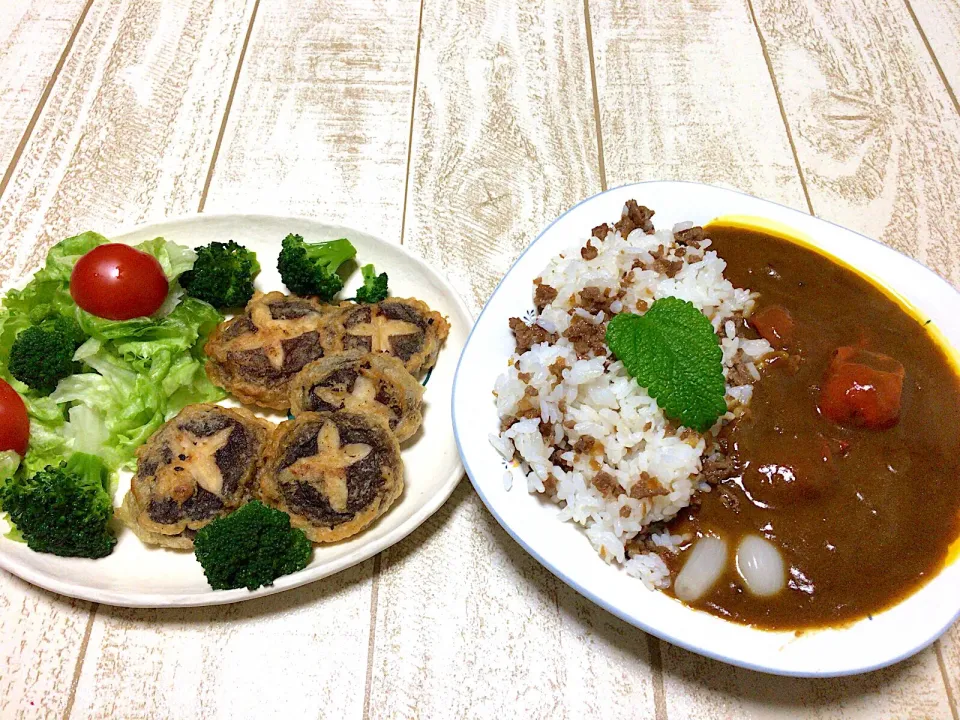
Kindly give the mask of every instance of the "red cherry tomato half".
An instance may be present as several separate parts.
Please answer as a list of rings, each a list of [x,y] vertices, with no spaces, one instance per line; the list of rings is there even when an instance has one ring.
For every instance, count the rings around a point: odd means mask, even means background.
[[[166,299],[169,288],[168,282],[159,261],[150,255],[124,244],[104,244],[93,249],[78,260],[71,275],[70,292],[76,304],[93,315],[110,320],[122,321],[150,315],[157,311]]]
[[[22,457],[26,454],[29,437],[29,419],[25,405],[21,397],[7,382],[0,380],[0,451],[14,450]]]

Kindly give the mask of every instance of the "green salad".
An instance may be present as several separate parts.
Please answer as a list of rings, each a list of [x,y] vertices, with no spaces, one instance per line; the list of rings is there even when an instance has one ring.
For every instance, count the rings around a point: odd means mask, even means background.
[[[111,473],[134,466],[135,451],[164,422],[190,403],[218,401],[226,394],[210,382],[204,370],[203,347],[210,332],[224,317],[207,302],[185,295],[177,281],[183,273],[192,269],[197,255],[192,249],[157,237],[136,247],[158,261],[169,284],[169,292],[161,308],[151,316],[118,321],[97,317],[78,307],[70,292],[71,274],[77,261],[89,251],[110,241],[97,233],[89,232],[61,241],[49,251],[46,262],[23,289],[8,291],[0,304],[0,376],[19,393],[29,414],[30,440],[20,471],[27,475],[67,462],[75,452],[98,456]],[[16,471],[15,454],[5,454],[6,460],[0,460],[0,480]]]

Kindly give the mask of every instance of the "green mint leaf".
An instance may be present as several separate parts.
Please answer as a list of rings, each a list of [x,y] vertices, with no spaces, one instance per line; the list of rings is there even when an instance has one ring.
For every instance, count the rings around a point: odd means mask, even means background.
[[[673,297],[658,299],[644,315],[625,313],[614,316],[607,325],[606,340],[608,347],[625,366],[629,374],[655,398],[667,417],[695,430],[702,431],[709,429],[726,410],[722,355],[718,339],[709,320],[689,302]]]

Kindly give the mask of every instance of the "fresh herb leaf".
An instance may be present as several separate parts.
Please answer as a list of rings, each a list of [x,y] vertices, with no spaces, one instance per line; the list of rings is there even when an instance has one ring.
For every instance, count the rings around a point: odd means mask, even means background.
[[[655,398],[667,417],[695,430],[702,431],[709,429],[726,410],[722,355],[718,339],[709,320],[689,302],[673,297],[658,299],[644,315],[625,313],[614,316],[607,325],[606,340],[608,347],[624,365],[631,376]]]

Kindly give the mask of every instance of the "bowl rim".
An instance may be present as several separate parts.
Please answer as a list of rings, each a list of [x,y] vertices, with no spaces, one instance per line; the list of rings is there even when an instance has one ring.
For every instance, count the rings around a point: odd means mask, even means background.
[[[457,417],[456,404],[461,370],[467,353],[491,301],[523,258],[558,222],[584,204],[611,193],[620,193],[629,188],[643,189],[652,186],[693,186],[736,195],[779,208],[798,217],[829,225],[846,233],[852,233],[920,268],[958,296],[960,292],[932,270],[913,258],[866,235],[792,207],[729,188],[700,182],[673,180],[650,180],[622,184],[592,195],[574,204],[543,228],[512,263],[478,315],[467,339],[454,375],[451,401],[454,435],[465,470],[476,492],[502,528],[528,553],[544,567],[580,594],[608,612],[647,633],[697,654],[728,664],[767,674],[789,677],[810,678],[842,677],[867,673],[893,665],[915,655],[931,645],[960,619],[960,600],[952,617],[931,635],[895,657],[838,671],[807,671],[773,667],[728,656],[676,637],[668,631],[654,626],[615,606],[573,578],[566,571],[547,560],[519,536],[515,529],[503,519],[470,465],[462,444]],[[924,590],[936,576],[928,582],[885,611],[897,607]],[[887,285],[854,267],[854,271],[882,287]],[[737,623],[731,623],[759,632],[779,633]],[[814,248],[838,262],[842,262],[826,250]],[[843,632],[845,626],[822,628]],[[704,612],[685,605],[685,609],[691,612]],[[953,348],[952,344],[944,340],[948,347]]]

